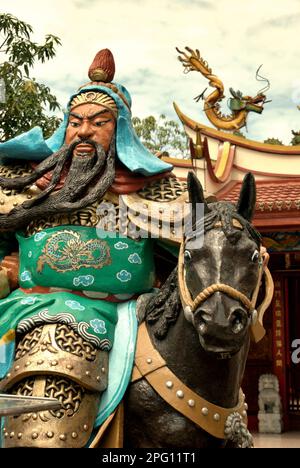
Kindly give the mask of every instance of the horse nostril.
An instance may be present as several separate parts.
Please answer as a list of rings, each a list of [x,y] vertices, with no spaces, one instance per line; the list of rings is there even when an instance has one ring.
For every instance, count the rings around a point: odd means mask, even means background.
[[[233,333],[237,334],[241,332],[246,327],[247,321],[247,313],[242,309],[238,308],[233,311],[230,317],[230,322]]]

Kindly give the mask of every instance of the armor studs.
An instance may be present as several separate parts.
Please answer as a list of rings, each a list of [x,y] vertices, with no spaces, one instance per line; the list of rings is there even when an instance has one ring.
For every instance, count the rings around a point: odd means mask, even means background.
[[[191,407],[195,407],[195,401],[191,399],[189,400],[188,401],[188,405]]]
[[[147,358],[147,363],[150,364],[152,364],[152,360],[150,357],[148,360]]]
[[[33,440],[36,440],[39,436],[40,435],[36,432],[32,433],[32,436],[31,436]]]
[[[170,389],[172,389],[174,384],[173,383],[172,381],[167,381],[166,383],[166,387]]]
[[[48,431],[46,435],[47,435],[48,438],[53,438],[54,436],[54,432],[50,431]]]
[[[59,437],[60,440],[65,441],[67,439],[66,434],[61,434]]]
[[[88,431],[88,425],[85,424],[83,427],[84,431]]]
[[[184,392],[182,390],[178,390],[176,393],[176,396],[181,399],[184,397]]]
[[[203,407],[201,411],[202,415],[207,416],[209,411],[208,412],[208,408],[204,407]]]
[[[217,413],[215,413],[213,417],[214,420],[218,422],[219,420],[220,422],[220,415]]]
[[[72,433],[72,438],[75,439],[78,437],[78,434],[75,432]]]

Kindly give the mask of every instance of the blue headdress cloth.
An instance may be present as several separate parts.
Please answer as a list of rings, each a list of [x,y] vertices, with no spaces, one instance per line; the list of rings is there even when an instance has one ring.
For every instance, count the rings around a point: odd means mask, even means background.
[[[61,124],[51,137],[45,140],[41,128],[37,126],[26,132],[6,142],[0,144],[0,158],[6,160],[11,158],[16,159],[36,161],[41,161],[53,153],[59,150],[64,142],[71,102],[76,95],[90,91],[102,92],[108,94],[116,103],[118,108],[118,112],[116,134],[116,150],[119,160],[132,172],[149,176],[172,170],[173,166],[164,162],[152,154],[141,142],[134,131],[131,120],[131,113],[123,101],[116,92],[107,87],[99,85],[89,85],[82,88],[70,98],[67,111]],[[124,86],[116,83],[112,83],[118,88],[125,97],[130,107],[131,105],[131,99],[130,95]]]

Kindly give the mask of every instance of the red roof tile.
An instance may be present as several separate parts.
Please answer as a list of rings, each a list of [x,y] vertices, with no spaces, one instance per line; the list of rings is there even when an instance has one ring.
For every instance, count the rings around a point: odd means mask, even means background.
[[[300,210],[300,179],[290,179],[270,181],[257,181],[256,184],[257,193],[256,212],[276,212]],[[216,194],[216,197],[220,200],[224,200],[233,202],[237,202],[241,187],[241,182],[232,181]]]

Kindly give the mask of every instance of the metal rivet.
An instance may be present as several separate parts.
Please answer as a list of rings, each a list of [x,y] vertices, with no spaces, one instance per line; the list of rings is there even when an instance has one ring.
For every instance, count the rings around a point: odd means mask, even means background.
[[[4,426],[3,431],[4,432],[6,432],[6,428]]]
[[[11,377],[11,373],[8,373],[7,376],[7,378],[10,378]]]
[[[27,197],[27,199],[32,199],[32,195],[28,194]]]
[[[18,206],[18,202],[14,202],[13,205],[14,207]]]
[[[148,205],[147,204],[143,204],[143,208],[147,209],[148,207]]]
[[[61,434],[59,437],[60,440],[65,441],[66,439],[66,435],[65,434]]]
[[[208,412],[208,408],[204,407],[203,407],[201,411],[202,415],[207,416],[209,411]]]
[[[18,364],[15,368],[15,371],[17,371],[21,368],[20,367]]]
[[[40,365],[44,363],[44,360],[40,359],[42,360],[38,360],[37,363],[39,365]]]
[[[176,232],[173,228],[172,233],[174,236],[176,233]]]
[[[73,366],[69,364],[69,365],[66,366],[68,370],[72,370],[73,368]]]
[[[104,367],[101,369],[102,374],[103,373],[105,373],[105,371],[106,371]]]
[[[5,203],[4,199],[3,201],[2,199],[0,202],[1,205],[4,205]]]
[[[39,434],[35,432],[32,434],[32,439],[34,440],[38,438]]]
[[[164,209],[162,208],[160,208],[159,211],[159,213],[162,213],[160,214],[164,213]]]
[[[5,434],[4,434],[5,439],[6,438],[10,435],[6,432]]]
[[[170,389],[172,389],[174,384],[173,383],[172,381],[167,381],[166,383],[166,387]]]
[[[72,438],[75,439],[78,437],[78,434],[75,432],[72,433]]]
[[[20,439],[22,438],[22,433],[18,433],[18,437],[17,435],[18,439]]]
[[[150,364],[152,363],[152,359],[150,357],[148,360],[147,358],[147,363]]]
[[[13,438],[15,435],[15,433],[13,432],[10,433],[10,438]]]
[[[86,373],[86,376],[90,376],[90,371],[86,371],[85,375]]]
[[[183,398],[184,396],[184,392],[182,390],[178,390],[176,393],[176,396],[179,398]]]
[[[46,435],[47,435],[48,438],[53,438],[54,437],[54,433],[52,431],[48,431]]]
[[[52,360],[50,364],[52,365],[50,366],[55,366],[59,363],[55,360],[53,362]]]
[[[213,419],[216,421],[220,421],[220,416],[217,412],[215,415],[214,413]]]
[[[29,360],[27,363],[26,361],[25,367],[26,367],[30,366],[31,362]]]
[[[195,401],[191,399],[192,400],[188,400],[188,405],[191,407],[195,407]]]
[[[85,424],[83,427],[84,431],[88,431],[88,425]]]
[[[96,380],[99,382],[100,382],[101,378],[100,376],[97,376]]]
[[[36,413],[35,412],[32,416],[33,420],[37,420],[37,416],[38,417]]]

